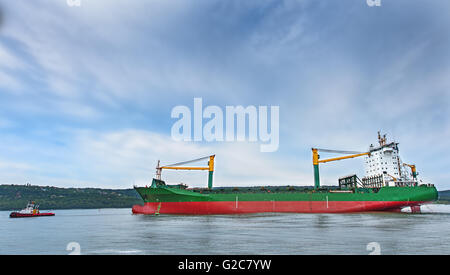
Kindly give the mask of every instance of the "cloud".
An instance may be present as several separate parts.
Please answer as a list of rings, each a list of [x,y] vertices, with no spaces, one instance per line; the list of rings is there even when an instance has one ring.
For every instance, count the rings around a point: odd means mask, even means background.
[[[25,3],[19,1],[8,10],[12,19],[4,35],[20,44],[26,51],[30,65],[40,72],[38,77],[47,87],[47,91],[54,96],[84,101],[88,98],[103,101],[94,103],[114,106],[129,101],[138,104],[157,95],[162,90],[168,90],[172,93],[192,92],[213,93],[209,86],[214,86],[215,93],[219,87],[232,85],[233,79],[216,73],[192,60],[187,52],[177,50],[183,48],[166,42],[164,36],[170,40],[179,35],[176,29],[191,8],[182,1],[176,1],[169,4],[165,1],[157,1],[133,3],[102,1],[88,1],[78,8],[71,8],[63,4],[46,5],[44,9],[42,3]],[[142,28],[150,31],[149,36],[141,32]],[[22,18],[20,14],[29,14]],[[41,10],[36,14],[34,10]],[[16,18],[23,20],[12,20]]]
[[[22,86],[18,80],[10,75],[6,73],[0,71],[0,87],[12,93],[15,93],[22,88]]]
[[[0,7],[0,31],[1,31],[3,26],[4,20],[3,10],[1,6]]]
[[[278,185],[307,185],[311,184],[310,177],[299,172],[294,172],[296,165],[287,165],[272,155],[260,153],[258,144],[238,143],[199,144],[173,141],[171,137],[146,131],[127,130],[100,134],[90,133],[83,133],[77,138],[78,142],[76,149],[77,161],[83,162],[85,166],[83,174],[90,175],[96,178],[100,175],[109,175],[103,184],[111,184],[126,186],[133,182],[137,184],[149,184],[155,172],[155,168],[158,160],[164,165],[215,154],[216,160],[215,185],[220,186]],[[201,187],[206,185],[207,173],[195,171],[185,171],[181,172],[164,170],[162,176],[170,182],[183,182],[192,186]],[[207,166],[206,161],[192,165]]]
[[[33,169],[31,168],[33,167],[23,163],[12,162],[0,161],[0,169],[5,170],[7,170],[11,169],[25,171]]]
[[[1,118],[0,116],[0,129],[4,128],[8,128],[13,126],[14,124],[13,122],[5,118]]]
[[[213,152],[218,154],[217,184],[257,184],[265,182],[312,182],[310,146],[355,150],[363,150],[376,141],[376,131],[383,130],[400,142],[405,159],[416,161],[424,176],[446,188],[448,176],[443,168],[450,163],[443,153],[450,149],[448,130],[450,126],[449,36],[450,28],[448,3],[429,2],[425,5],[399,0],[377,9],[367,7],[364,2],[316,1],[162,1],[117,1],[97,0],[83,2],[81,7],[71,8],[63,1],[14,1],[3,6],[8,19],[1,30],[0,43],[0,114],[15,127],[4,128],[2,136],[11,136],[4,145],[26,147],[32,155],[43,156],[44,160],[32,159],[33,165],[47,171],[41,175],[29,173],[31,177],[81,184],[120,185],[133,180],[142,184],[149,179],[156,159],[165,157],[170,162]],[[177,105],[192,105],[193,97],[200,97],[209,105],[280,105],[280,150],[273,155],[262,155],[249,144],[179,144],[168,141],[171,126],[170,109]],[[360,169],[359,161],[323,167],[323,181],[332,183],[345,172]],[[22,162],[23,156],[4,147],[2,158]],[[201,176],[193,172],[191,183],[201,182]],[[171,179],[175,172],[167,175],[170,180],[184,180],[185,175]],[[52,166],[62,172],[52,175]]]
[[[4,152],[8,153],[13,160],[17,155],[22,162],[0,162],[0,170],[7,172],[0,177],[1,182],[10,182],[13,174],[28,175],[20,178],[15,183],[22,181],[30,181],[34,184],[63,186],[70,183],[74,186],[91,186],[117,188],[130,188],[133,184],[140,185],[148,185],[155,174],[155,169],[158,159],[163,165],[216,154],[215,186],[249,186],[272,185],[312,185],[312,175],[297,171],[298,165],[293,161],[288,165],[281,160],[282,156],[276,156],[259,152],[259,144],[253,143],[235,143],[199,144],[174,141],[168,136],[152,132],[139,130],[125,130],[112,132],[98,133],[87,130],[61,130],[66,132],[67,136],[58,147],[46,145],[39,148],[25,139],[20,141],[3,138],[2,143]],[[194,187],[205,187],[207,180],[207,173],[200,171],[174,171],[164,170],[163,179],[170,183],[177,183],[182,182]],[[202,166],[208,165],[205,161],[191,165]],[[5,149],[13,146],[18,149]],[[25,159],[20,156],[31,156]],[[48,142],[55,142],[47,139]]]
[[[16,56],[12,53],[6,48],[0,44],[0,58],[1,62],[0,63],[0,67],[1,67],[9,69],[21,69],[25,67],[25,64]]]

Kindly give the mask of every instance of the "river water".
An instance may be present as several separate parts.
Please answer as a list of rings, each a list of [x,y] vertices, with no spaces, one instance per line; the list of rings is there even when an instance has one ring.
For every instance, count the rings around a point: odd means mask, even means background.
[[[89,254],[368,254],[372,253],[389,254],[450,254],[450,205],[431,205],[425,206],[423,214],[393,213],[323,214],[271,214],[200,216],[173,216],[167,215],[155,216],[131,215],[131,209],[55,210],[56,216],[35,218],[9,219],[9,212],[0,211],[0,254],[68,254],[72,253]]]

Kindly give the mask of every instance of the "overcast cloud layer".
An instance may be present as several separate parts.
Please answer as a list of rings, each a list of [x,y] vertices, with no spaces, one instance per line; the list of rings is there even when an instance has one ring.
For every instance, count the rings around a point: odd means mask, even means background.
[[[145,185],[151,180],[157,160],[170,163],[215,153],[217,157],[215,183],[222,186],[272,184],[313,185],[311,146],[364,151],[376,140],[376,133],[380,129],[400,143],[401,154],[405,162],[416,163],[423,181],[435,183],[440,190],[450,189],[450,2],[442,0],[416,1],[398,0],[392,1],[382,0],[382,7],[369,7],[364,0],[321,1],[233,0],[152,1],[134,0],[82,0],[81,7],[69,7],[64,0],[0,0],[0,183],[127,188],[134,184]],[[280,105],[280,147],[276,153],[260,153],[257,143],[188,143],[171,141],[171,109],[178,105],[193,106],[193,97],[202,97],[204,105],[217,105],[223,108],[227,105]],[[337,177],[357,172],[362,176],[362,159],[321,165],[323,184],[337,184]],[[170,182],[182,181],[194,186],[205,186],[207,174],[164,171],[163,177]]]

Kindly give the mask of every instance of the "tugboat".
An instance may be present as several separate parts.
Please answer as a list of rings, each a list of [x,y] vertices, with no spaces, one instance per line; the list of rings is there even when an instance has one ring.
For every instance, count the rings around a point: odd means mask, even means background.
[[[31,217],[50,216],[55,216],[55,214],[53,213],[48,212],[44,213],[40,213],[39,209],[39,205],[36,205],[35,202],[29,202],[26,208],[21,210],[18,212],[13,212],[10,214],[10,218],[20,218]]]

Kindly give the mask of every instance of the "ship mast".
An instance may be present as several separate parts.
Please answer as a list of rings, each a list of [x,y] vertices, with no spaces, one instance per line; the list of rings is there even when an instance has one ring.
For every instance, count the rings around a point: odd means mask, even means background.
[[[156,171],[156,179],[161,180],[162,167],[161,169],[160,165],[160,161],[159,159],[157,164]]]
[[[386,134],[384,134],[382,138],[380,131],[378,131],[378,139],[380,146],[384,146],[386,145],[387,137],[386,139]]]

